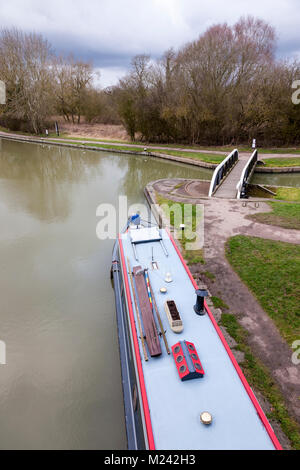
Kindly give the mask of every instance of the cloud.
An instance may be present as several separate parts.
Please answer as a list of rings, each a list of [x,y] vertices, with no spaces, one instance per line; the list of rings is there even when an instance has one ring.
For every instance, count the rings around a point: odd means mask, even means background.
[[[106,67],[99,67],[95,68],[95,71],[94,84],[103,88],[110,86],[116,85],[118,81],[119,78],[125,75],[127,71],[127,67],[121,67],[110,66]]]
[[[272,0],[252,0],[251,4],[248,0],[209,0],[118,0],[52,0],[48,3],[37,0],[0,0],[0,15],[2,28],[14,26],[25,30],[40,32],[47,37],[58,53],[72,53],[78,57],[93,61],[96,68],[106,69],[106,77],[127,68],[133,55],[146,52],[154,57],[160,57],[165,50],[171,47],[177,48],[186,42],[195,39],[211,25],[220,22],[234,23],[241,16],[250,14],[264,19],[275,26],[278,36],[278,56],[300,55],[299,35],[300,11],[297,0]]]

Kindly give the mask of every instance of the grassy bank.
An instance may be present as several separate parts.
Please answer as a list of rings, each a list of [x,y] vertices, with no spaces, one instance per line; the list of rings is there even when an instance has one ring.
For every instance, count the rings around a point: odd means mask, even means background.
[[[82,145],[87,147],[91,146],[93,147],[105,149],[109,150],[113,150],[128,151],[139,152],[137,153],[143,152],[143,149],[139,147],[131,147],[124,145],[110,145],[109,143],[107,144],[100,144],[91,142],[91,144],[87,143],[81,144],[80,143],[77,145]]]
[[[300,278],[300,246],[296,245],[253,237],[248,237],[239,235],[229,239],[226,245],[226,256],[231,265],[255,296],[263,308],[273,320],[283,336],[287,341],[291,345],[294,340],[299,339],[300,335],[300,310],[299,306],[300,290],[299,280]]]
[[[158,154],[170,156],[177,156],[182,158],[186,158],[208,163],[218,164],[225,158],[221,155],[208,154],[199,152],[190,152],[186,151],[184,152],[168,150],[160,150],[152,149],[154,150],[149,149],[149,151]],[[132,151],[140,153],[143,152],[143,148],[139,147],[134,147],[123,145],[116,145],[93,143],[92,146],[109,150]],[[80,144],[88,147],[91,144]]]
[[[87,140],[96,142],[103,141],[120,143],[124,143],[155,147],[155,146],[186,150],[190,149],[202,151],[208,150],[213,151],[230,153],[236,148],[238,148],[240,152],[244,152],[253,153],[253,147],[241,144],[231,145],[222,145],[218,146],[214,145],[187,144],[177,143],[165,143],[149,142],[145,142],[138,140],[133,141],[127,140],[116,140],[104,138],[95,138],[82,136],[74,137],[64,133],[63,136],[71,140]],[[295,148],[288,147],[284,148],[271,148],[264,147],[257,149],[259,153],[266,154],[287,154],[296,155],[300,154],[300,148],[295,147]],[[52,135],[55,137],[55,134]]]
[[[193,144],[187,145],[189,144],[163,143],[147,143],[138,140],[134,141],[126,140],[119,140],[103,138],[81,137],[73,137],[65,133],[61,133],[61,138],[72,140],[78,140],[96,142],[102,141],[115,143],[136,145],[140,145],[144,147],[154,147],[174,148],[174,151],[178,151],[175,149],[182,149],[182,151],[195,150],[199,150],[200,153],[205,152],[207,150],[214,152],[224,152],[227,154],[231,153],[235,148],[238,148],[240,152],[245,152],[252,153],[253,149],[250,147],[237,145],[235,146],[214,146],[208,145],[206,146]],[[300,155],[300,148],[258,148],[258,153],[265,154],[285,154],[296,155]],[[56,134],[49,134],[49,137],[57,138]]]
[[[269,154],[300,154],[300,148],[286,148],[282,147],[284,148],[258,148],[258,152],[260,153]]]
[[[177,156],[185,158],[193,159],[202,161],[208,163],[218,164],[220,163],[224,160],[225,156],[225,155],[212,154],[208,153],[196,152],[180,151],[166,150],[156,150],[153,152],[158,153],[165,154],[173,156]]]
[[[276,195],[274,199],[283,200],[296,202],[300,202],[300,188],[285,187],[281,187],[279,188],[275,188]]]
[[[300,230],[300,203],[290,203],[272,202],[268,202],[272,209],[272,212],[260,213],[254,214],[248,217],[255,221],[269,225],[279,226],[283,228]],[[295,197],[298,197],[298,188],[294,188],[297,190]],[[277,196],[278,198],[282,198],[282,194],[281,197]]]
[[[148,151],[157,154],[161,154],[162,158],[164,155],[169,156],[177,156],[183,158],[191,159],[207,163],[218,164],[225,158],[225,156],[214,154],[198,152],[191,152],[185,151],[183,152],[170,150],[166,149],[167,150],[152,149],[148,148]],[[70,144],[76,145],[80,146],[97,148],[105,150],[113,150],[122,152],[125,151],[140,153],[144,153],[144,148],[136,146],[128,145],[117,145],[113,142],[109,143],[97,143],[97,141],[91,141],[83,143],[77,141],[73,142],[70,139]],[[58,143],[61,141],[58,139],[49,139],[53,142]]]
[[[127,144],[151,148],[160,147],[174,149],[174,152],[182,153],[176,149],[181,149],[183,153],[190,150],[195,150],[202,154],[207,150],[214,152],[222,152],[229,154],[234,148],[238,148],[240,152],[252,153],[253,149],[249,146],[240,144],[233,145],[225,145],[221,146],[173,143],[155,143],[145,142],[138,140],[134,141],[127,140],[123,140],[101,137],[97,138],[77,135],[78,136],[72,136],[62,129],[58,138],[55,132],[49,132],[48,139],[62,139],[70,141],[84,141],[99,144],[103,142],[108,145],[111,143],[116,143],[122,146]],[[300,155],[300,148],[286,148],[258,148],[258,154],[281,154]],[[29,137],[41,137],[46,138],[46,134],[40,134],[38,135],[20,131],[11,131],[8,129],[0,126],[0,131],[7,133],[11,133]],[[275,163],[269,161],[269,163],[266,161],[267,166],[276,166]],[[293,158],[292,161],[289,166],[294,165]],[[278,166],[284,166],[282,163]]]
[[[184,152],[168,150],[159,150],[153,149],[152,152],[157,154],[175,156],[197,160],[203,162],[218,164],[224,159],[224,156],[209,154],[198,152],[190,152],[186,151]],[[125,151],[143,152],[143,148],[139,147],[131,147],[124,145],[117,145],[101,144],[93,143],[93,147],[97,147],[110,150],[112,149],[116,150]],[[83,145],[88,146],[91,144],[84,144]],[[148,150],[151,151],[151,149]]]
[[[294,449],[300,449],[300,428],[296,421],[290,417],[282,395],[278,387],[274,381],[268,370],[258,358],[254,356],[251,349],[247,344],[248,333],[239,323],[235,316],[227,313],[221,316],[220,323],[237,343],[236,349],[244,353],[244,360],[241,365],[241,367],[249,383],[267,399],[271,407],[270,411],[267,415],[268,419],[274,419],[279,422],[283,431],[290,441]]]
[[[250,186],[249,191],[249,195],[253,197],[266,197],[277,200],[281,201],[300,202],[300,188],[296,187],[274,187],[266,185],[260,185],[260,187],[256,186]],[[266,193],[262,188],[264,187],[273,193]]]
[[[184,204],[167,199],[158,193],[156,193],[156,202],[160,205],[176,234],[176,238],[179,240],[182,250],[183,257],[189,265],[199,263],[203,264],[204,260],[203,249],[187,249],[189,243],[193,243],[197,242],[195,234],[197,226],[197,222],[199,222],[196,217],[196,205],[190,205],[192,210],[191,211],[184,211]],[[173,210],[175,207],[179,208],[179,217],[176,217]],[[185,224],[186,228],[183,234],[180,228],[181,222]]]
[[[278,158],[280,157],[276,158],[263,159],[264,165],[266,167],[291,167],[300,166],[300,157],[296,157],[288,158],[289,157],[283,158]]]

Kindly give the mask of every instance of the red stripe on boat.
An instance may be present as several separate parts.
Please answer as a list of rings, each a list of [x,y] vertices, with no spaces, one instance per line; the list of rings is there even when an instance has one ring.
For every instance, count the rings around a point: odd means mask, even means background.
[[[128,304],[131,327],[131,329],[133,336],[134,348],[138,371],[138,376],[142,398],[142,402],[145,419],[149,448],[149,450],[155,450],[155,446],[152,426],[147,396],[142,366],[139,348],[138,338],[136,332],[134,315],[132,307],[132,302],[128,278],[127,271],[121,237],[119,234],[119,241],[121,260],[123,268],[125,288],[126,294],[128,300]]]
[[[265,428],[268,433],[270,438],[274,445],[277,450],[282,450],[282,447],[277,438],[261,407],[258,402],[242,371],[237,362],[220,329],[215,319],[206,302],[205,303],[205,307],[215,329],[219,336],[221,341],[237,372],[242,383],[258,414]],[[167,227],[166,230],[173,245],[188,275],[192,283],[196,290],[199,288],[183,258],[181,253],[170,232]]]

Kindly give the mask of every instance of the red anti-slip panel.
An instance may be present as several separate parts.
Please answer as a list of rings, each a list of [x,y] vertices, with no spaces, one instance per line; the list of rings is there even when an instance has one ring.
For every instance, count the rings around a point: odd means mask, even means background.
[[[205,374],[201,363],[195,346],[193,343],[185,341],[181,341],[176,344],[172,346],[172,352],[179,378],[183,381],[201,378],[203,378]]]

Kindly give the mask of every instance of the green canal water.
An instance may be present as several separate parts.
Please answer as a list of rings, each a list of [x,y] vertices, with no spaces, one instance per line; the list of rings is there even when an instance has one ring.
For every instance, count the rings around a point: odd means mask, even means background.
[[[256,184],[263,184],[273,186],[281,186],[300,187],[300,173],[278,173],[274,174],[268,173],[255,173],[251,179],[251,183]]]
[[[110,269],[113,240],[100,241],[96,235],[96,207],[102,203],[110,203],[118,208],[118,195],[127,195],[130,204],[144,201],[143,188],[149,181],[165,177],[210,178],[212,172],[184,165],[138,156],[93,152],[0,140],[0,339],[6,343],[6,365],[0,365],[0,449],[126,449],[118,343],[113,292],[110,281]]]

